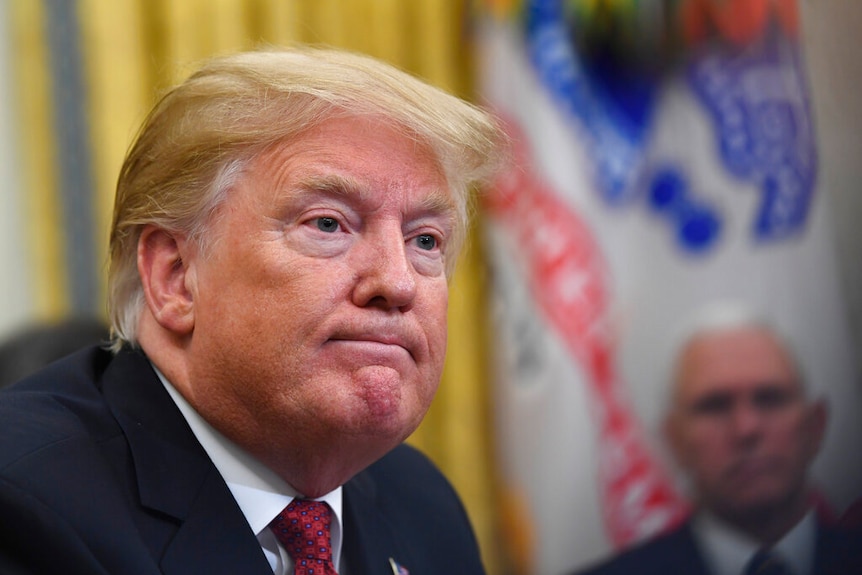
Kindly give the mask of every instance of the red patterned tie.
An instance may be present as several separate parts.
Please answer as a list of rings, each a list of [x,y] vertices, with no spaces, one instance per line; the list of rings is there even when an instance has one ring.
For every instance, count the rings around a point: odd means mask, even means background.
[[[296,575],[337,575],[332,560],[331,537],[330,538],[331,509],[327,503],[300,499],[294,499],[270,524],[270,528],[294,561]]]

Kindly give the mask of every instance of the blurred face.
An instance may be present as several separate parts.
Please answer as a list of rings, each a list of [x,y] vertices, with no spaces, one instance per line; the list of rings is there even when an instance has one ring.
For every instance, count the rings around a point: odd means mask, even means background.
[[[745,328],[696,337],[683,352],[678,368],[674,406],[668,422],[669,439],[679,463],[689,474],[701,503],[721,516],[742,520],[746,517],[761,515],[782,506],[804,504],[806,493],[806,472],[819,447],[825,424],[824,406],[806,400],[792,360],[768,331]]]
[[[330,120],[253,161],[214,217],[210,228],[212,241],[206,255],[193,254],[188,273],[194,300],[194,327],[189,350],[191,402],[215,427],[269,462],[313,447],[358,445],[377,458],[413,431],[429,407],[441,375],[446,341],[447,282],[443,255],[454,226],[454,208],[445,182],[428,149],[377,121],[356,118]]]

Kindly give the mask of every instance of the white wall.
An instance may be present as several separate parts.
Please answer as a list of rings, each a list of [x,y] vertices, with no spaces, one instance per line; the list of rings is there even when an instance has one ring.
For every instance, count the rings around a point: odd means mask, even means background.
[[[838,254],[855,343],[858,372],[862,373],[862,355],[858,351],[862,346],[862,60],[858,57],[862,45],[862,3],[858,0],[800,0],[808,68],[812,88],[819,141],[820,167],[820,189],[828,194],[833,218]]]

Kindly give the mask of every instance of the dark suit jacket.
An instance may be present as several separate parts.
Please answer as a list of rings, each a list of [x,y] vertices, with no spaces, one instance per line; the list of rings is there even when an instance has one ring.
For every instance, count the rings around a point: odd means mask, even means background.
[[[686,522],[675,530],[634,547],[617,555],[601,564],[581,572],[580,575],[711,575],[694,537],[690,522]],[[862,541],[858,540],[850,533],[819,525],[815,550],[814,571],[812,575],[862,575]]]
[[[203,450],[141,352],[125,350],[116,356],[94,347],[64,359],[0,393],[0,573],[124,574],[191,574],[272,575],[256,539],[221,476]],[[400,446],[344,485],[344,556],[351,575],[391,574],[390,556],[414,575],[484,574],[475,539],[462,506],[450,485],[426,458],[408,446]]]

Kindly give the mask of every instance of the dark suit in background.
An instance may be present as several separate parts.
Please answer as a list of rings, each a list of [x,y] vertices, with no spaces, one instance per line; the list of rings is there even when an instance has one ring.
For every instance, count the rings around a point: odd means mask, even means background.
[[[819,517],[809,472],[826,429],[828,416],[824,399],[812,393],[786,336],[768,319],[740,302],[717,302],[691,317],[681,335],[669,382],[670,398],[664,424],[665,439],[680,469],[689,479],[695,518],[667,534],[638,545],[584,573],[589,575],[656,574],[716,575],[718,569],[744,571],[767,552],[787,564],[796,575],[862,574],[862,543],[851,534],[826,525]]]
[[[588,569],[579,572],[580,575],[663,575],[674,574],[697,575],[712,575],[707,562],[698,545],[690,521],[666,534],[640,544]],[[852,575],[862,573],[862,553],[859,548],[862,542],[848,533],[821,524],[818,529],[814,560],[814,569],[812,575]]]
[[[0,573],[120,574],[271,574],[257,540],[228,489],[141,352],[124,350],[118,356],[94,347],[55,364],[0,394],[0,417],[5,429],[0,441]],[[344,485],[344,555],[350,574],[390,573],[389,557],[406,567],[412,575],[483,573],[472,531],[460,502],[447,482],[426,458],[408,446],[400,446]]]

